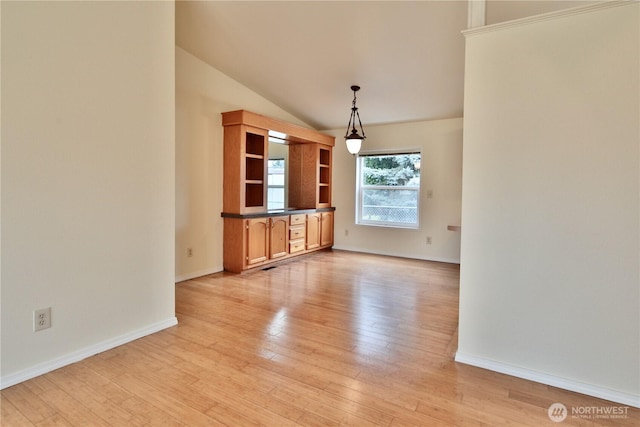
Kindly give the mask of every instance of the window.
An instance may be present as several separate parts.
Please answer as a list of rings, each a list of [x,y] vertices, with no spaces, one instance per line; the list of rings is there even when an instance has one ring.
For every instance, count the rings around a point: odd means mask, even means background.
[[[267,199],[268,205],[267,210],[280,210],[284,209],[285,201],[285,159],[268,159],[268,174],[267,178],[268,192]]]
[[[408,228],[418,228],[419,223],[420,167],[421,155],[418,151],[407,153],[361,154],[357,159],[357,191],[356,224]]]

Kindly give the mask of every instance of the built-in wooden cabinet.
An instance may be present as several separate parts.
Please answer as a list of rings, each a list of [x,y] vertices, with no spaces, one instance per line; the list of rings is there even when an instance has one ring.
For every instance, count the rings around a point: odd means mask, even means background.
[[[293,254],[304,251],[306,248],[306,214],[295,214],[290,216],[289,235],[289,253]]]
[[[333,245],[333,232],[334,228],[333,223],[333,211],[328,211],[326,212],[319,212],[307,214],[306,227],[306,246],[307,250],[325,247]]]
[[[225,251],[224,268],[230,271],[240,271],[258,266],[289,255],[289,216],[276,216],[274,217],[262,217],[245,219],[241,218],[225,218]]]
[[[333,211],[322,211],[303,214],[276,214],[268,216],[245,218],[241,215],[224,217],[224,267],[227,271],[238,272],[266,265],[276,261],[322,249],[333,245]]]
[[[318,144],[295,144],[289,146],[289,163],[290,167],[289,176],[289,205],[302,209],[331,207],[331,165],[332,147]]]
[[[255,218],[245,220],[246,234],[246,264],[249,265],[261,263],[267,260],[269,255],[269,218]]]
[[[321,213],[317,213],[307,214],[306,223],[306,249],[309,250],[314,249],[320,247],[321,220]]]
[[[333,222],[334,214],[333,212],[321,212],[320,242],[320,246],[323,247],[332,246],[334,237],[334,226]]]
[[[331,205],[332,150],[334,145],[334,137],[243,110],[222,113],[222,122],[224,129],[224,170],[223,199],[224,235],[224,268],[229,271],[239,272],[290,257],[332,246],[333,242],[333,209]],[[268,185],[269,140],[272,136],[288,147],[286,198],[288,207],[275,212],[268,211]]]
[[[266,130],[244,125],[225,126],[224,159],[224,176],[223,211],[235,213],[252,213],[266,211],[267,201],[267,184],[268,134]]]
[[[331,166],[332,150],[331,148],[319,147],[319,158],[318,195],[318,207],[327,207],[331,206]]]
[[[275,259],[287,256],[289,252],[288,242],[289,242],[288,234],[289,230],[289,219],[285,216],[278,216],[269,218],[270,227],[269,234],[270,259]]]

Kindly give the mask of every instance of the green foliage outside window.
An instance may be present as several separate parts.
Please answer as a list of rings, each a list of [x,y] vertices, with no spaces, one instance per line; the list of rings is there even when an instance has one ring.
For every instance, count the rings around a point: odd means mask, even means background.
[[[360,178],[358,192],[358,223],[381,224],[392,226],[407,226],[418,227],[418,212],[420,181],[420,170],[421,154],[417,153],[409,154],[393,154],[367,155],[360,158],[359,168]]]
[[[419,186],[420,169],[420,154],[403,154],[401,155],[373,156],[363,158],[364,163],[363,174],[363,185],[390,186]]]

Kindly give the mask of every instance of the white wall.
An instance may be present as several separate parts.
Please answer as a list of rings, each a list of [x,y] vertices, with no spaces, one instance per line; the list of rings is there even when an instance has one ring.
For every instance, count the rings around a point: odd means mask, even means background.
[[[307,127],[303,122],[184,50],[177,46],[176,53],[176,282],[222,270],[222,185],[223,131],[220,112],[243,109]],[[374,148],[407,147],[407,141],[412,141],[408,146],[422,148],[424,157],[424,188],[433,189],[433,199],[422,198],[420,230],[401,230],[354,226],[355,165],[353,157],[345,151],[343,140],[344,129],[326,132],[337,136],[334,152],[333,183],[333,201],[336,211],[336,248],[452,262],[459,262],[460,233],[445,230],[447,225],[460,223],[462,135],[462,119],[373,126],[367,127],[367,147]],[[425,243],[427,234],[433,237],[433,244],[428,247]],[[193,248],[192,257],[187,256],[187,248]],[[349,228],[349,237],[344,237],[344,230]]]
[[[175,108],[176,126],[176,218],[175,229],[176,251],[175,256],[176,282],[223,270],[223,222],[220,215],[222,211],[223,143],[223,129],[221,125],[221,112],[243,109],[303,126],[310,127],[269,101],[180,48],[176,46],[176,104]],[[193,257],[187,257],[187,248],[192,248]]]
[[[551,12],[603,2],[603,0],[503,0],[486,0],[486,24],[489,25]]]
[[[336,207],[335,218],[335,248],[363,252],[456,263],[460,261],[460,232],[447,230],[447,225],[459,225],[461,216],[462,150],[462,118],[369,126],[365,126],[366,139],[361,152],[392,149],[419,149],[422,153],[421,178],[420,228],[416,230],[355,225],[355,202],[356,158],[347,152],[344,142],[345,129],[333,130],[327,133],[337,136],[333,160],[333,203]],[[427,236],[432,237],[432,245],[425,244]],[[427,198],[427,189],[432,192],[433,198]]]
[[[457,360],[521,376],[636,406],[640,405],[640,299],[639,152],[640,83],[640,3],[613,4],[572,14],[467,32],[465,86],[465,104],[459,344]]]
[[[2,2],[2,132],[2,326],[2,388],[129,340],[175,324],[174,297],[174,7],[172,2]],[[52,306],[52,328],[36,333],[32,332],[32,310]]]

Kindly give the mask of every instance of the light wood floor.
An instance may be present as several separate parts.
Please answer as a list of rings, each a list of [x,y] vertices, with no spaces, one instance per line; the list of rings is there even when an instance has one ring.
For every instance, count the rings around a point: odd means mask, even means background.
[[[453,265],[327,250],[268,270],[239,275],[219,273],[176,285],[176,310],[180,325],[1,391],[2,426],[184,426],[251,425],[290,426],[372,425],[381,426],[421,425],[426,426],[482,425],[487,426],[601,425],[640,426],[640,410],[629,408],[625,418],[612,420],[568,418],[561,424],[551,423],[546,412],[551,403],[562,402],[571,413],[572,407],[610,407],[619,405],[453,362],[456,348],[459,268]]]

